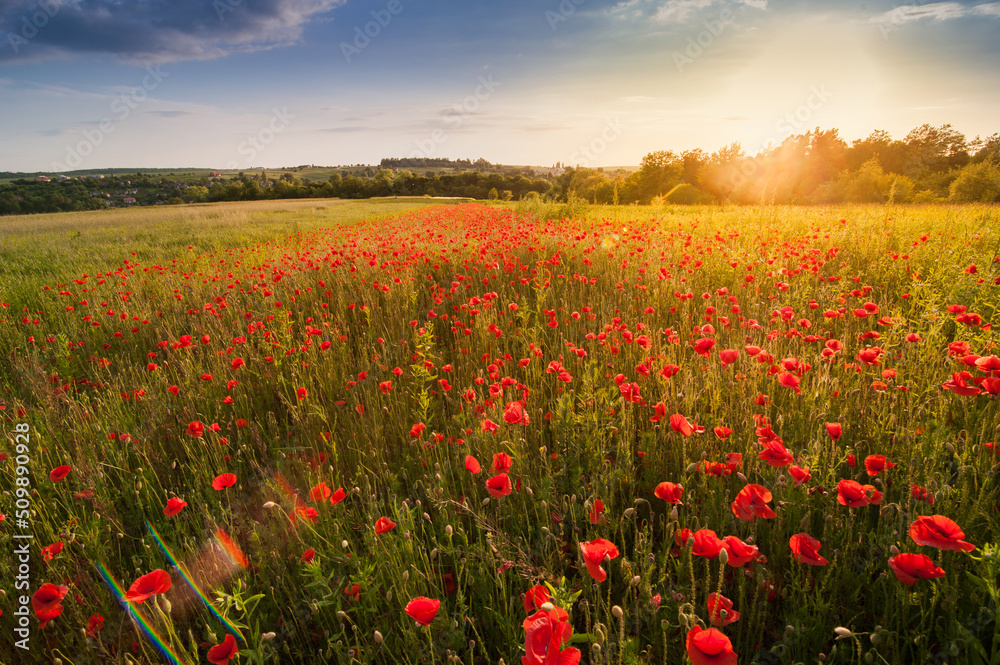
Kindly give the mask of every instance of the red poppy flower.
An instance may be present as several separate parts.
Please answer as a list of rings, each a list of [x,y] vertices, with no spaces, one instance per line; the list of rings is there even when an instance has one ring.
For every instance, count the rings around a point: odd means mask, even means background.
[[[60,541],[41,548],[41,553],[45,561],[51,561],[53,557],[59,554],[63,549],[64,543]]]
[[[828,434],[832,440],[837,440],[841,437],[842,433],[842,427],[840,423],[825,423],[826,431],[827,429]]]
[[[529,417],[521,402],[517,401],[508,404],[503,415],[504,421],[509,424],[516,425],[529,425]]]
[[[33,594],[31,600],[32,608],[38,613],[44,613],[52,611],[55,607],[59,605],[68,592],[68,587],[64,585],[56,585],[49,583],[45,583]]]
[[[687,437],[692,435],[694,431],[693,427],[683,415],[679,414],[674,414],[669,418],[670,425],[673,431],[681,433],[683,436]]]
[[[868,455],[864,461],[864,465],[869,476],[875,476],[882,471],[893,468],[897,464],[890,461],[883,455]]]
[[[693,665],[737,665],[737,655],[733,650],[731,641],[720,631],[714,628],[704,629],[696,625],[688,632],[686,640],[686,647],[687,653]]]
[[[682,504],[681,499],[684,489],[682,485],[670,482],[661,482],[656,487],[653,494],[658,498],[673,504]]]
[[[168,386],[168,391],[175,395],[175,396],[179,394],[179,388],[177,385],[173,385],[169,387]]]
[[[88,620],[88,624],[84,634],[89,637],[95,637],[103,630],[104,624],[104,618],[99,614],[93,614]]]
[[[786,466],[790,464],[794,461],[794,457],[787,449],[779,439],[771,439],[763,442],[764,448],[758,455],[758,458],[765,461],[768,465],[778,468]]]
[[[293,525],[296,524],[298,519],[308,519],[314,524],[318,522],[319,514],[317,510],[311,506],[297,505],[289,516],[289,518]]]
[[[866,492],[864,486],[854,480],[848,479],[843,479],[838,482],[837,488],[838,494],[838,502],[842,505],[849,507],[862,507],[871,504],[871,498]]]
[[[596,499],[593,503],[589,516],[591,523],[596,525],[601,523],[602,515],[605,509],[603,501],[600,499]]]
[[[693,533],[694,541],[694,545],[692,549],[692,554],[710,559],[716,558],[725,546],[724,541],[718,538],[715,532],[709,529],[700,529]]]
[[[338,488],[332,495],[330,498],[331,505],[336,505],[343,501],[347,497],[346,493],[343,488]]]
[[[201,422],[197,421],[193,421],[189,423],[187,431],[189,435],[195,438],[199,438],[203,436],[204,430],[204,426]]]
[[[525,612],[531,612],[540,608],[542,605],[550,600],[550,594],[546,586],[540,585],[535,585],[524,594],[524,604]]]
[[[792,465],[787,469],[795,482],[796,487],[810,480],[812,477],[809,471],[809,467],[801,467],[797,465]]]
[[[572,636],[573,630],[568,621],[568,613],[559,607],[549,612],[539,611],[525,619],[522,625],[526,632],[525,643],[525,655],[522,659],[522,665],[577,665],[581,657],[580,651],[573,647],[562,649]]]
[[[696,341],[693,346],[694,351],[703,357],[708,358],[712,349],[714,348],[716,341],[710,338],[703,338]]]
[[[71,467],[67,465],[62,465],[51,470],[49,474],[50,481],[55,482],[59,482],[63,480],[71,471]]]
[[[480,464],[474,456],[470,455],[466,455],[464,464],[467,470],[474,475],[480,474],[481,468]]]
[[[303,553],[300,560],[304,563],[309,563],[313,561],[315,557],[315,548],[307,548]]]
[[[772,500],[772,494],[767,488],[756,484],[748,484],[740,491],[731,505],[731,510],[737,518],[746,521],[752,521],[756,517],[768,519],[775,517],[776,513],[766,504]]]
[[[739,612],[733,610],[733,602],[719,593],[713,592],[708,595],[707,600],[707,605],[711,622],[715,626],[724,626],[738,621],[741,616]],[[726,618],[721,617],[722,610],[726,610]]]
[[[441,603],[439,600],[422,597],[413,598],[406,606],[405,610],[408,616],[418,623],[424,626],[429,626],[436,616],[439,610]]]
[[[125,599],[131,602],[142,603],[151,596],[162,594],[169,590],[172,585],[172,581],[168,573],[161,569],[157,569],[138,578],[133,583],[125,594]]]
[[[898,580],[912,587],[917,579],[924,579],[939,578],[945,576],[945,572],[942,568],[935,566],[932,560],[924,554],[902,553],[887,560],[890,566]]]
[[[169,517],[178,514],[189,504],[178,497],[171,497],[163,510],[163,514]]]
[[[805,533],[800,533],[792,536],[789,542],[793,557],[798,562],[812,565],[825,566],[830,562],[820,555],[818,551],[821,546],[820,541]]]
[[[318,503],[327,500],[331,495],[331,491],[324,482],[321,482],[311,488],[309,492],[309,497],[311,501]]]
[[[739,359],[739,354],[738,350],[732,349],[724,349],[719,351],[720,364],[724,366],[734,363]]]
[[[759,551],[756,546],[747,544],[735,536],[730,535],[723,538],[724,547],[728,554],[727,564],[732,567],[740,567],[756,557]]]
[[[375,526],[375,533],[379,535],[383,534],[395,528],[396,524],[386,517],[382,516],[376,521]]]
[[[487,480],[485,484],[490,495],[497,498],[508,496],[513,490],[511,481],[507,473],[502,473]]]
[[[361,589],[360,584],[355,583],[355,584],[346,586],[344,590],[345,595],[357,602],[359,599]]]
[[[616,546],[611,542],[602,538],[598,538],[589,542],[584,542],[580,544],[581,552],[586,566],[591,576],[598,582],[602,582],[606,579],[607,575],[603,568],[601,567],[606,557],[613,559],[618,557],[619,552]]]
[[[481,424],[483,431],[492,433],[496,431],[500,428],[496,423],[489,419],[484,419]]]
[[[800,379],[795,375],[789,372],[781,372],[778,376],[778,383],[783,386],[792,389],[797,394],[801,394],[800,383]]]
[[[713,430],[716,436],[720,440],[725,440],[731,435],[733,430],[727,427],[721,426],[716,426]]]
[[[426,427],[424,423],[415,423],[411,428],[409,435],[412,438],[420,438],[422,435]]]
[[[919,545],[929,546],[944,550],[971,552],[975,549],[975,545],[964,541],[965,535],[959,526],[952,520],[942,515],[920,516],[911,525],[909,532],[910,537]]]
[[[207,660],[213,665],[228,665],[230,659],[240,652],[236,642],[232,634],[227,634],[222,644],[217,645],[210,648],[207,655]]]
[[[500,474],[501,473],[509,473],[512,467],[512,461],[509,455],[502,452],[494,454],[492,468],[494,473]]]
[[[236,484],[237,480],[237,476],[232,473],[222,473],[213,480],[212,486],[214,490],[221,491]]]

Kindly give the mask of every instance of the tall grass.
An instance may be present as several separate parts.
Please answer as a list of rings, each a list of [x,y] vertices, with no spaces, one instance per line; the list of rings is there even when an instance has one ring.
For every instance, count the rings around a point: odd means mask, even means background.
[[[966,366],[947,345],[964,340],[976,356],[996,354],[994,331],[958,322],[946,307],[959,303],[988,324],[997,318],[1000,220],[992,207],[689,208],[609,207],[552,219],[564,211],[475,205],[398,212],[396,203],[329,205],[283,202],[175,210],[3,220],[0,235],[4,261],[1,388],[10,422],[29,422],[34,430],[35,541],[67,545],[50,563],[36,559],[34,583],[71,581],[63,613],[45,628],[31,657],[76,662],[158,662],[152,644],[137,633],[93,569],[100,562],[127,585],[144,572],[171,566],[144,526],[149,519],[179,560],[202,562],[213,530],[228,532],[249,560],[233,577],[199,570],[228,619],[243,627],[245,662],[516,663],[524,654],[524,593],[537,582],[552,585],[554,602],[569,611],[585,663],[685,662],[685,635],[695,622],[708,626],[707,594],[721,590],[742,617],[723,629],[742,662],[991,662],[1000,652],[997,634],[998,447],[996,396],[955,394],[940,387]],[[199,663],[225,630],[197,601],[176,597],[151,616],[181,657]],[[739,569],[696,555],[677,534],[703,528],[754,543],[762,555]],[[917,546],[907,534],[917,515],[953,518],[978,548],[969,555]],[[947,575],[905,587],[886,564],[893,551],[928,553]],[[813,479],[798,487],[787,472],[758,459],[765,419]],[[738,520],[730,505],[748,482],[768,488],[775,519]],[[579,544],[604,537],[620,550],[602,583],[587,574]],[[884,493],[881,503],[852,509],[837,503],[837,483],[850,478]],[[817,537],[829,565],[812,567],[794,560],[788,539],[798,532]],[[485,487],[496,452],[511,456],[512,494],[495,498]],[[416,626],[402,608],[417,595],[444,601],[430,631]],[[783,358],[799,360],[801,394],[778,383]],[[671,506],[653,494],[663,480],[684,485],[683,505]],[[321,482],[348,495],[336,506],[308,495]],[[870,478],[862,460],[882,454],[898,465]],[[717,477],[704,469],[742,452],[741,466]],[[509,425],[504,409],[522,400],[530,422]],[[673,413],[705,429],[685,437],[669,425]],[[105,618],[104,631],[86,639],[81,631],[95,612]],[[237,485],[217,492],[211,482],[225,471],[237,474]],[[883,350],[877,364],[866,365],[856,354],[873,345]],[[189,505],[172,518],[161,512],[172,495]],[[934,505],[913,498],[913,484],[934,493]],[[707,358],[692,347],[702,337],[716,340]],[[64,482],[50,482],[49,469],[72,466]],[[743,349],[757,345],[774,360],[762,363]],[[377,535],[373,525],[384,515],[397,526]],[[739,350],[735,364],[720,364],[721,349]],[[853,316],[867,302],[879,307],[874,316]],[[827,435],[827,422],[843,424],[839,440]],[[466,469],[467,454],[483,465],[478,476]],[[665,364],[680,367],[670,379],[658,374]],[[712,433],[717,425],[734,430],[725,440]],[[605,506],[596,523],[590,517],[597,499]],[[830,338],[844,347],[824,357]],[[659,402],[667,417],[652,423]]]

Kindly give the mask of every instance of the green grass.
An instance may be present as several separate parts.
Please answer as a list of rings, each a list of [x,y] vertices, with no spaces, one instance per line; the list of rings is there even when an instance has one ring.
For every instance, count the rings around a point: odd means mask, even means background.
[[[66,543],[48,563],[34,550],[32,585],[70,582],[62,613],[35,636],[28,662],[166,662],[126,618],[94,568],[100,562],[124,586],[156,568],[172,572],[174,589],[137,607],[185,662],[200,662],[227,631],[185,587],[144,525],[147,519],[228,620],[243,627],[239,663],[518,663],[525,652],[523,594],[536,583],[550,584],[555,605],[566,609],[585,663],[686,663],[685,638],[692,625],[709,626],[707,595],[720,590],[742,617],[722,630],[743,663],[999,663],[1000,506],[997,397],[985,394],[962,396],[941,388],[958,371],[986,378],[948,345],[963,340],[975,356],[995,355],[1000,266],[1000,214],[995,207],[736,207],[420,206],[417,200],[371,202],[281,201],[0,219],[0,299],[11,304],[0,317],[0,382],[9,436],[0,489],[14,492],[14,427],[30,424],[35,544]],[[738,569],[697,555],[676,534],[704,528],[756,544],[761,556]],[[937,514],[958,522],[975,552],[941,551],[915,543],[907,533],[917,517]],[[928,554],[946,575],[904,586],[887,565],[895,551]],[[774,519],[738,520],[730,505],[748,482],[768,488]],[[787,467],[770,466],[757,456],[768,437],[778,437],[813,478],[796,488]],[[600,537],[618,547],[601,583],[588,574],[579,546]],[[847,478],[882,492],[880,504],[849,508],[837,502],[837,484]],[[402,608],[417,595],[443,601],[430,630],[416,626]],[[818,538],[825,567],[796,562],[788,542],[798,532]],[[485,484],[501,451],[512,458],[510,495],[492,497]],[[217,528],[228,534],[249,559],[245,568],[213,545]],[[683,505],[671,506],[653,493],[664,480],[684,485]],[[717,477],[703,470],[737,452],[744,456],[737,470]],[[13,498],[3,497],[2,539],[15,533]],[[898,465],[871,477],[862,462],[876,453]],[[706,429],[686,437],[669,425],[674,413]],[[320,483],[347,496],[336,505],[309,496]],[[520,399],[531,422],[509,425],[503,413]],[[105,617],[104,630],[88,639],[81,632],[93,613]],[[778,382],[798,362],[801,395]],[[983,318],[975,327],[955,320],[951,304]],[[214,491],[212,480],[226,472],[237,475],[235,486]],[[174,495],[189,504],[173,518],[161,512]],[[73,468],[63,481],[51,482],[47,473],[62,464]],[[912,496],[914,483],[934,494],[933,506]],[[707,358],[693,348],[702,337],[717,342]],[[873,345],[883,351],[872,365],[857,355]],[[736,363],[720,365],[721,349],[738,350]],[[383,515],[397,525],[381,535],[373,527]],[[827,422],[843,424],[839,441],[827,435]],[[867,303],[879,311],[863,319],[852,314]],[[477,457],[483,472],[468,472],[466,455]],[[604,502],[603,519],[590,519],[596,500]],[[725,440],[712,433],[717,425],[734,430]]]

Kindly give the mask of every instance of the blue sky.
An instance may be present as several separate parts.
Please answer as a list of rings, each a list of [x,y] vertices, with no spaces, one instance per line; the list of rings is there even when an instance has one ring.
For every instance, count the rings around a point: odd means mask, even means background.
[[[372,163],[389,156],[479,157],[506,164],[634,165],[652,150],[716,149],[737,140],[750,152],[813,128],[838,128],[849,142],[881,128],[900,138],[917,125],[950,123],[971,138],[1000,131],[1000,2],[828,3],[781,0],[521,0],[506,1],[349,0],[0,0],[0,170],[43,171],[115,167],[185,167],[239,168]]]

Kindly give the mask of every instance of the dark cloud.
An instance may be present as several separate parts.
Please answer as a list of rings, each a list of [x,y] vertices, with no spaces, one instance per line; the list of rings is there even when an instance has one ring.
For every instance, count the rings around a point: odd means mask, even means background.
[[[337,0],[43,0],[28,2],[21,0],[0,0],[0,64],[73,57],[83,55],[111,56],[121,61],[137,64],[182,60],[210,59],[236,52],[254,51],[292,44],[299,38],[305,24],[345,2]]]

